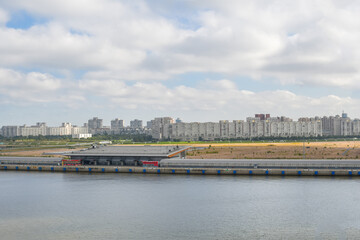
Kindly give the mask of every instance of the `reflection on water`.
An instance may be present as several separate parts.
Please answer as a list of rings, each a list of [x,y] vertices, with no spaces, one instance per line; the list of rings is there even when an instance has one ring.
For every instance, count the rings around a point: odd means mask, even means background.
[[[134,174],[92,174],[20,172],[0,171],[0,227],[1,239],[216,239],[357,239],[360,235],[360,219],[358,215],[360,208],[360,178],[282,177],[221,176],[148,175]]]

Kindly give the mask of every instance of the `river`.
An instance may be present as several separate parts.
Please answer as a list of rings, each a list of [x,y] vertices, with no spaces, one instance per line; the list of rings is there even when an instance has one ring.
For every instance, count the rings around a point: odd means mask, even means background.
[[[127,174],[90,174],[68,173],[30,172],[0,171],[0,239],[155,239],[360,239],[360,177],[301,177],[247,176],[219,176]]]

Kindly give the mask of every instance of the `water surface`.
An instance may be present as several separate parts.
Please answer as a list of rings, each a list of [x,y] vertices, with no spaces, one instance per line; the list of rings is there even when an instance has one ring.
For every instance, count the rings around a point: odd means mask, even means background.
[[[0,171],[0,239],[280,239],[358,239],[360,235],[360,178],[319,177],[216,176],[129,174],[98,174],[27,172]]]

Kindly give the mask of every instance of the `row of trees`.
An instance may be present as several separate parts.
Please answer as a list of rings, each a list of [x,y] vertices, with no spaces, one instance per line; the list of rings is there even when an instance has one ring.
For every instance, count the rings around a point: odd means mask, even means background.
[[[124,142],[155,142],[150,135],[142,134],[124,134],[112,135],[105,134],[101,135],[94,135],[93,137],[85,139],[74,139],[70,136],[41,136],[43,135],[35,136],[30,136],[26,137],[20,136],[9,138],[4,137],[0,135],[0,140],[4,142],[14,142],[23,140],[24,141],[28,140],[37,141],[53,141],[76,142],[84,142],[105,141],[111,141],[115,143]],[[222,141],[227,142],[252,141],[295,141],[324,140],[352,140],[360,138],[360,136],[320,136],[311,138],[305,137],[257,137],[246,139],[241,138],[237,139],[215,139],[216,142]],[[174,139],[172,140],[168,139],[164,142],[183,142],[180,140]],[[212,141],[205,141],[200,137],[197,141],[204,142],[214,142]]]
[[[360,139],[360,136],[326,136],[308,137],[304,137],[298,136],[300,137],[296,137],[292,136],[294,137],[261,137],[243,138],[227,139],[215,138],[214,141],[210,140],[205,140],[204,141],[202,137],[199,137],[198,141],[201,142],[217,142],[221,141],[225,142],[256,141],[301,141],[318,140],[322,141],[329,140],[337,140],[341,141],[344,140],[349,140]],[[163,141],[181,142],[184,140],[177,139],[169,140],[171,139],[167,139]]]
[[[122,141],[143,142],[150,142],[152,141],[152,137],[148,135],[142,134],[133,135],[135,134],[110,135],[105,134],[103,135],[94,135],[93,137],[85,139],[74,139],[70,136],[72,135],[66,136],[41,136],[43,135],[35,136],[29,136],[25,137],[23,136],[19,136],[8,138],[5,137],[0,135],[0,140],[6,142],[14,142],[23,140],[24,141],[55,141],[74,142],[72,141],[81,142],[87,142],[102,141],[106,140],[113,141]]]

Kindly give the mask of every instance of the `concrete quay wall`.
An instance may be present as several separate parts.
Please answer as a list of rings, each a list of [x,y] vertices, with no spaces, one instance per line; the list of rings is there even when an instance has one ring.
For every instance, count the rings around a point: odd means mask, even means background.
[[[259,175],[266,176],[264,175],[273,176],[360,176],[360,169],[273,169],[235,168],[228,169],[218,168],[185,168],[141,167],[119,166],[62,166],[36,165],[0,165],[0,170],[19,171],[35,171],[39,172],[43,171],[48,172],[71,172],[94,173],[112,173],[157,174],[177,174],[200,175]]]

